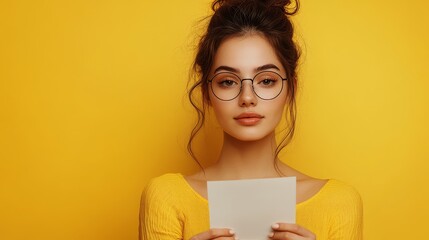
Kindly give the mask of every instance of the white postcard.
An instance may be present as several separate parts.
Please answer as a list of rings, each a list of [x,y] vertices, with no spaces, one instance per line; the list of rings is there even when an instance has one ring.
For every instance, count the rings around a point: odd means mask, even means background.
[[[225,181],[208,181],[207,185],[208,189],[208,195],[210,219],[210,228],[231,228],[236,232],[236,236],[241,240],[257,240],[266,239],[271,230],[271,225],[278,222],[295,223],[296,213],[296,177],[282,177],[280,178],[273,178]]]

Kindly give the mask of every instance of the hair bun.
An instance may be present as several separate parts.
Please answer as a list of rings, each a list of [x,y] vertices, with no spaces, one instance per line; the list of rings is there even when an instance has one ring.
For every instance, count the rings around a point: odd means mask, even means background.
[[[285,8],[286,7],[290,4],[291,4],[291,1],[289,0],[272,0],[267,2],[271,2],[271,5],[274,6]]]
[[[215,0],[212,5],[213,12],[214,11],[215,11],[219,8],[224,5],[234,6],[238,6],[246,4],[250,4],[265,5],[265,7],[275,7],[280,9],[287,15],[293,15],[297,13],[299,8],[299,0],[246,0]]]
[[[286,15],[293,15],[298,12],[299,6],[299,0],[293,0],[295,1],[287,0],[269,0],[265,2],[268,2],[269,6],[276,7],[280,8]]]

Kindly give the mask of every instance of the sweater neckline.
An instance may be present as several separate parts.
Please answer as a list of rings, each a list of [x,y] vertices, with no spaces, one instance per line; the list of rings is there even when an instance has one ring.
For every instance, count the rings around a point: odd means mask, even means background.
[[[309,198],[301,202],[296,204],[297,208],[308,204],[318,198],[325,192],[328,187],[328,185],[332,184],[333,180],[334,179],[328,179],[328,180],[319,190],[319,191]],[[199,199],[205,203],[208,204],[208,200],[198,193],[188,182],[185,178],[183,174],[179,173],[177,173],[178,178],[180,179],[188,191],[189,191]]]

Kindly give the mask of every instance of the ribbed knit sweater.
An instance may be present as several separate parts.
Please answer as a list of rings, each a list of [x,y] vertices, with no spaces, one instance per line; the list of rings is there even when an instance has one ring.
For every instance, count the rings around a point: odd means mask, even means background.
[[[189,239],[193,236],[209,229],[209,218],[208,201],[200,195],[192,188],[181,174],[165,174],[150,181],[143,192],[141,205],[140,220],[140,238],[147,240],[160,240]],[[316,235],[318,240],[362,240],[362,202],[359,194],[354,188],[337,180],[330,179],[316,194],[309,199],[296,205],[296,223],[310,230]]]

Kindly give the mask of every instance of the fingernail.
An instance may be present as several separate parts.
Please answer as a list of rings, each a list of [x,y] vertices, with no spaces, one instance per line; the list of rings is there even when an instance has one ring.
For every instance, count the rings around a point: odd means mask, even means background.
[[[230,235],[231,234],[235,234],[235,231],[231,230],[229,230]]]
[[[272,232],[270,233],[269,233],[268,237],[270,237],[270,238],[274,236],[274,233]]]
[[[273,223],[272,228],[275,229],[279,228],[279,224],[274,224]]]

